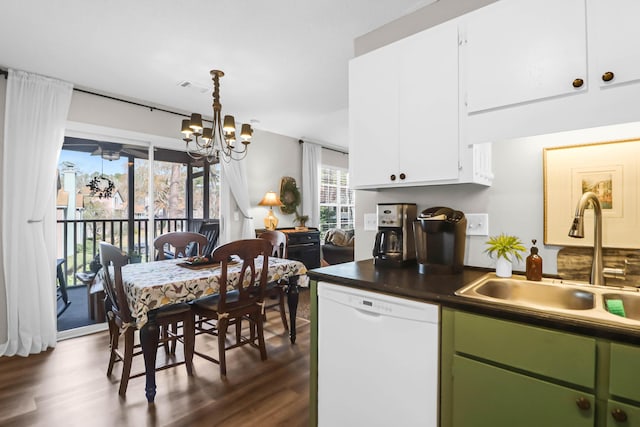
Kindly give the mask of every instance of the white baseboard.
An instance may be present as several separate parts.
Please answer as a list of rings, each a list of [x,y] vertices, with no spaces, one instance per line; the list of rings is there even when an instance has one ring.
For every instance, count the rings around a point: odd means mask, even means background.
[[[72,329],[57,332],[57,341],[60,341],[72,338],[78,337],[108,330],[108,326],[106,322],[102,323],[94,324]]]

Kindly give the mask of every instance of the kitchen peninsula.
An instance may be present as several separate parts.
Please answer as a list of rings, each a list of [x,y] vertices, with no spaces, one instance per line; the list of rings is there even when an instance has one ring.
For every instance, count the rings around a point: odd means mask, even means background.
[[[323,319],[318,317],[317,281],[329,282],[349,288],[356,288],[438,305],[440,309],[440,426],[509,425],[530,426],[549,425],[594,426],[617,425],[619,419],[628,419],[627,425],[640,425],[640,395],[634,385],[640,381],[640,326],[633,328],[606,321],[593,321],[537,310],[520,308],[464,298],[455,294],[457,290],[485,275],[489,270],[469,267],[457,275],[419,275],[416,268],[388,269],[375,268],[371,259],[310,270],[313,326],[311,400],[312,420],[317,420],[317,378],[324,374],[317,368],[318,346],[318,327],[322,328]],[[385,342],[390,337],[380,337],[380,346],[393,345]],[[402,364],[403,354],[397,354],[398,363]]]

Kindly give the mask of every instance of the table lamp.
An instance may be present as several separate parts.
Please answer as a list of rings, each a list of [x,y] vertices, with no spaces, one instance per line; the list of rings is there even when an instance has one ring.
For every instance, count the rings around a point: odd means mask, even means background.
[[[273,206],[284,206],[280,199],[278,195],[272,191],[268,191],[258,205],[263,206],[269,206],[270,210],[264,220],[265,228],[268,230],[275,230],[278,224],[278,218],[274,215],[273,210]]]

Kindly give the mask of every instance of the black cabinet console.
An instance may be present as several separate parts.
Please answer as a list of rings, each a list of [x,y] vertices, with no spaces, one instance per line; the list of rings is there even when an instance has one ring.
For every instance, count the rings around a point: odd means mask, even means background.
[[[312,228],[305,230],[296,230],[292,228],[277,229],[283,232],[287,235],[288,240],[287,247],[288,259],[296,260],[302,262],[309,269],[317,268],[321,266],[320,234],[319,230]],[[265,230],[260,228],[255,234],[258,235]]]

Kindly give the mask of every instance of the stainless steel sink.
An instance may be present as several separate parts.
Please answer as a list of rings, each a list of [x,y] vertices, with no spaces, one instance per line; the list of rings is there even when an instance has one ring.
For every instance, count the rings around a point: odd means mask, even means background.
[[[594,308],[595,304],[595,294],[584,289],[580,289],[556,286],[542,283],[523,280],[493,278],[483,282],[467,291],[472,292],[488,297],[506,300],[516,303],[564,309],[577,310],[585,310]]]
[[[529,281],[523,276],[514,275],[510,278],[499,278],[493,273],[488,273],[476,281],[458,290],[455,294],[462,297],[480,300],[487,302],[543,312],[557,313],[573,317],[602,322],[617,324],[640,329],[640,293],[637,288],[631,287],[620,288],[603,286],[596,286],[581,282],[569,282],[556,279],[545,278],[541,281]],[[624,316],[619,315],[615,310],[607,311],[607,300],[620,300],[616,304],[624,307]]]

